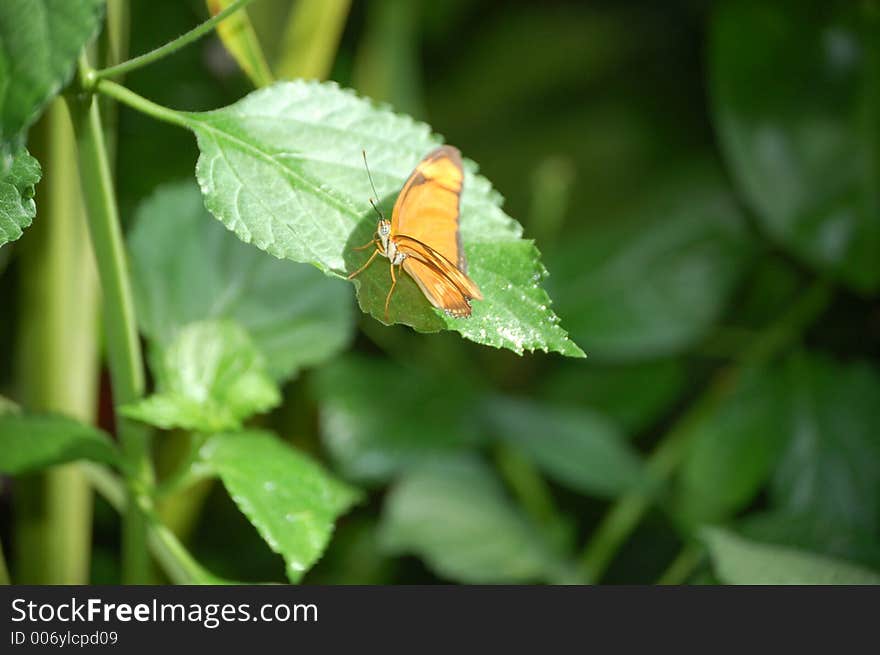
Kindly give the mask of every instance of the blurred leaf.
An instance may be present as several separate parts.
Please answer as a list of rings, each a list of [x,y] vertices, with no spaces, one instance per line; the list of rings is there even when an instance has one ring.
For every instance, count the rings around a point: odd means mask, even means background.
[[[0,416],[0,472],[8,474],[19,474],[58,464],[84,459],[115,465],[119,465],[120,457],[115,445],[103,431],[70,418],[58,415],[33,415],[3,412]]]
[[[589,362],[559,362],[542,380],[541,395],[549,401],[559,404],[575,404],[582,405],[606,415],[620,425],[628,436],[636,435],[660,418],[681,393],[687,381],[685,366],[680,359],[663,359],[651,361],[613,365],[602,365]]]
[[[317,364],[333,356],[346,346],[351,338],[353,311],[348,290],[342,282],[329,279],[309,266],[279,261],[241,243],[211,218],[194,183],[182,182],[161,187],[138,210],[135,224],[129,235],[134,290],[141,329],[151,339],[166,347],[184,325],[204,319],[231,319],[245,327],[264,355],[270,373],[280,381],[292,376],[299,368]]]
[[[790,439],[774,477],[771,492],[776,507],[792,513],[813,515],[832,524],[876,532],[880,526],[880,374],[866,363],[843,365],[818,356],[796,357],[788,365],[786,385],[790,399]]]
[[[699,340],[720,314],[751,253],[751,244],[734,201],[716,171],[703,167],[680,172],[678,177],[645,196],[633,210],[567,240],[554,263],[555,275],[551,281],[562,313],[567,316],[573,335],[600,359],[625,359],[646,358],[679,352]]]
[[[694,523],[719,521],[746,507],[760,491],[770,477],[782,451],[790,437],[785,378],[776,372],[760,369],[747,372],[728,399],[691,427],[691,447],[686,456],[682,468],[678,493],[678,511],[688,521]]]
[[[478,443],[480,435],[477,429],[474,388],[464,379],[451,380],[435,374],[400,366],[386,360],[347,357],[334,361],[315,372],[316,396],[321,400],[320,417],[322,439],[331,454],[347,476],[366,481],[382,481],[399,472],[443,457]]]
[[[0,396],[0,416],[7,414],[21,414],[21,407],[15,402],[3,396]]]
[[[208,434],[241,427],[241,423],[253,414],[265,411],[279,404],[281,400],[279,389],[268,373],[265,360],[242,327],[230,321],[207,321],[192,324],[182,329],[172,343],[156,357],[157,393],[119,409],[123,415],[166,429],[182,428]]]
[[[397,562],[381,550],[378,540],[378,525],[376,519],[351,517],[337,527],[333,540],[323,557],[309,573],[307,584],[334,585],[373,585],[388,584]]]
[[[501,486],[490,469],[480,460],[462,457],[406,474],[390,491],[384,507],[380,538],[390,552],[397,554],[410,553],[417,555],[439,576],[464,583],[518,583],[554,579],[562,566],[535,530],[505,496]]]
[[[716,573],[723,584],[776,585],[807,585],[880,584],[880,574],[844,561],[786,547],[753,542],[738,536],[731,532],[717,528],[704,530],[704,538],[709,548]]]
[[[358,267],[368,255],[352,250],[374,234],[376,220],[368,201],[371,195],[368,177],[360,165],[362,148],[369,153],[375,182],[386,209],[417,162],[439,143],[427,126],[374,106],[335,85],[310,82],[280,83],[253,93],[233,105],[213,112],[182,115],[197,135],[202,154],[196,169],[208,209],[241,238],[276,256],[314,264],[327,273],[341,277]],[[456,330],[471,341],[518,351],[541,349],[578,357],[584,355],[557,323],[545,291],[538,286],[545,273],[533,243],[520,239],[521,226],[500,210],[501,199],[484,178],[475,175],[469,163],[463,192],[461,230],[473,277],[487,299],[474,303],[473,317],[457,320],[433,309],[409,277],[403,274],[390,313],[392,322],[403,322],[421,331]],[[390,278],[386,267],[376,264],[355,280],[362,309],[381,319]]]
[[[739,531],[746,538],[761,542],[777,544],[818,553],[827,556],[851,561],[876,570],[880,570],[880,542],[875,534],[866,531],[844,526],[821,517],[802,515],[795,515],[783,512],[763,512],[744,517],[738,524]]]
[[[262,51],[259,41],[247,14],[246,10],[242,9],[229,16],[216,27],[217,31],[224,45],[229,52],[256,87],[267,86],[274,81]],[[235,0],[206,0],[207,7],[212,16],[216,15],[228,7]]]
[[[23,142],[25,132],[38,117],[47,103],[70,80],[80,50],[97,30],[103,13],[104,0],[3,0],[0,7],[0,90],[0,154],[14,152]],[[6,170],[0,164],[0,174]]]
[[[640,486],[647,488],[647,481],[640,458],[618,429],[602,416],[590,410],[544,406],[519,399],[496,397],[488,405],[488,416],[498,438],[514,445],[548,475],[560,483],[576,491],[590,495],[611,497]]]
[[[320,465],[292,448],[271,433],[252,431],[217,435],[211,438],[200,451],[203,459],[221,478],[230,496],[273,551],[282,555],[285,561],[287,576],[294,583],[319,559],[332,535],[335,520],[359,500],[359,491],[329,476]]]
[[[35,187],[41,177],[41,168],[39,162],[29,154],[26,149],[21,148],[13,156],[9,167],[4,174],[0,175],[0,245],[17,240],[22,234],[22,230],[30,226],[36,214],[36,207],[34,199]]]
[[[279,77],[286,79],[302,78],[323,80],[329,76],[350,8],[350,0],[297,0],[288,17],[286,30],[283,38],[280,56],[276,69]]]
[[[877,155],[878,147],[878,74],[876,47],[877,20],[862,20],[859,3],[790,0],[768,3],[757,0],[741,0],[722,4],[713,21],[711,43],[711,82],[714,110],[723,148],[734,174],[767,231],[784,246],[818,268],[829,270],[860,291],[876,290],[880,284],[880,234]]]

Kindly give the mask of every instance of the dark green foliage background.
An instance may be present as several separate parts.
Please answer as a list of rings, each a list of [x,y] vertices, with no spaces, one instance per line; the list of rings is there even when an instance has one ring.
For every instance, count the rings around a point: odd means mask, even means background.
[[[250,423],[272,429],[366,492],[365,500],[340,520],[325,556],[304,576],[305,583],[556,582],[589,581],[581,555],[611,504],[639,492],[652,498],[643,521],[612,559],[602,582],[643,583],[658,581],[679,552],[705,542],[726,564],[719,570],[699,545],[675,581],[761,581],[764,554],[740,551],[738,538],[705,532],[704,525],[722,525],[756,543],[779,545],[880,570],[880,156],[880,6],[873,2],[641,1],[500,2],[457,0],[416,5],[392,21],[384,2],[354,2],[331,78],[427,122],[477,163],[542,253],[552,305],[587,360],[495,350],[465,341],[452,333],[424,335],[353,312],[354,334],[350,350],[285,382],[281,406]],[[129,88],[159,104],[202,112],[232,103],[252,89],[213,35],[125,80]],[[191,178],[198,152],[192,137],[123,107],[119,112],[118,191],[123,222],[161,185]],[[283,566],[219,486],[214,484],[186,537],[194,555],[215,574],[234,580],[285,580]],[[187,29],[205,16],[199,3],[135,2],[130,51],[141,53]],[[712,385],[729,387],[686,428],[689,441],[671,475],[657,475],[647,458]],[[746,355],[774,334],[787,311],[823,282],[831,288],[813,318],[767,358]],[[118,581],[116,516],[98,506],[92,581]],[[0,279],[0,343],[13,342],[18,273],[14,257]],[[273,16],[287,5],[279,0],[259,0],[249,11],[268,53],[277,46]],[[12,382],[12,348],[0,348],[0,393]],[[370,56],[395,73],[388,78],[359,74]],[[0,534],[8,544],[11,522],[2,522]],[[810,572],[812,559],[791,569]]]

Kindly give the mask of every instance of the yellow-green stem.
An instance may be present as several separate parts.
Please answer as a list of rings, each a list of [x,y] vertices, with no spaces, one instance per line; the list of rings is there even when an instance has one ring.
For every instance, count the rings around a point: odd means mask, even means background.
[[[135,505],[134,510],[140,513],[147,530],[149,547],[162,569],[175,584],[221,584],[226,581],[217,578],[198,564],[169,528],[162,524],[146,503]],[[101,465],[88,463],[83,465],[84,470],[96,491],[118,511],[127,512],[132,509],[127,500],[125,489],[119,479]]]
[[[21,269],[22,285],[17,360],[20,401],[30,410],[59,412],[87,422],[94,421],[98,372],[97,342],[98,290],[94,262],[85,225],[77,172],[75,142],[69,115],[63,101],[55,99],[34,133],[33,148],[43,165],[44,177],[37,189],[40,217],[22,242]],[[90,486],[75,463],[19,478],[15,496],[15,553],[16,579],[22,583],[45,584],[86,584],[89,580],[92,509]]]
[[[656,584],[663,585],[678,585],[685,584],[699,565],[703,557],[703,549],[700,544],[691,542],[685,545],[681,550],[677,556],[658,580]]]
[[[356,55],[353,76],[355,88],[361,93],[374,99],[390,103],[395,109],[419,118],[424,118],[426,113],[418,52],[419,44],[419,3],[408,0],[376,0],[367,5],[367,26]]]
[[[326,79],[329,75],[336,56],[338,46],[349,12],[350,0],[298,0],[291,10],[288,20],[276,72],[278,77],[288,79],[298,78],[317,79]]]
[[[133,299],[129,277],[127,260],[97,98],[85,94],[70,100],[69,104],[77,137],[82,186],[91,238],[103,292],[104,326],[107,360],[110,371],[114,403],[120,405],[133,402],[143,395],[144,377],[142,354],[136,327]],[[124,455],[128,492],[128,504],[123,516],[123,583],[146,582],[149,578],[149,557],[147,547],[147,531],[143,516],[136,506],[151,493],[153,478],[148,443],[148,432],[142,427],[118,417],[117,427]],[[83,60],[81,64],[81,77],[89,78],[88,64]]]

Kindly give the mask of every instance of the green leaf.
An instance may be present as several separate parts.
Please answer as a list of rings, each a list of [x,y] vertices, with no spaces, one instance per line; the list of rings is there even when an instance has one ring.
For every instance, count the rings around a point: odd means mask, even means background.
[[[364,481],[382,481],[401,471],[444,457],[478,443],[481,437],[477,429],[475,394],[473,387],[464,379],[450,380],[431,372],[399,366],[388,361],[350,356],[333,362],[315,372],[316,396],[321,399],[320,422],[322,438],[330,453],[347,476]]]
[[[880,527],[880,374],[866,363],[842,364],[815,355],[795,358],[788,363],[786,384],[790,399],[789,431],[791,436],[774,476],[771,496],[777,508],[796,514],[811,514],[832,524],[876,532]]]
[[[0,416],[0,472],[8,474],[20,474],[58,464],[84,459],[118,466],[120,460],[119,454],[115,445],[103,431],[70,418],[58,415],[32,415],[3,412]]]
[[[272,83],[273,79],[256,34],[246,11],[242,9],[235,12],[220,23],[216,28],[219,36],[227,50],[250,79],[255,87],[265,86]],[[233,0],[206,0],[206,4],[210,13],[215,16],[232,4]]]
[[[464,458],[447,461],[406,474],[392,489],[386,500],[379,538],[389,551],[396,554],[411,553],[420,557],[437,574],[445,578],[466,583],[517,583],[553,579],[562,565],[547,547],[539,534],[505,496],[500,484],[488,467],[478,459]]]
[[[746,516],[738,522],[738,532],[748,539],[766,543],[771,543],[814,552],[827,556],[850,561],[880,571],[880,542],[875,534],[829,521],[826,518],[802,514],[796,515],[785,512],[770,511]]]
[[[651,361],[612,365],[587,362],[563,361],[539,381],[541,385],[541,394],[547,401],[559,404],[582,405],[606,415],[624,428],[628,436],[634,436],[650,426],[667,412],[683,390],[687,381],[687,371],[681,359],[661,359]]]
[[[794,0],[769,3],[755,0],[722,3],[714,18],[711,33],[711,89],[715,116],[724,152],[734,175],[766,231],[784,247],[819,269],[829,271],[858,290],[871,291],[880,287],[880,197],[878,193],[878,105],[876,36],[878,21],[866,4]]]
[[[691,447],[685,458],[680,476],[678,500],[679,514],[692,523],[720,521],[746,507],[756,496],[771,476],[782,450],[790,437],[787,406],[786,381],[778,372],[760,369],[747,372],[732,396],[691,427]]]
[[[0,416],[3,416],[5,414],[21,414],[21,407],[14,401],[3,396],[0,396]]]
[[[208,319],[231,319],[245,327],[265,357],[270,373],[279,380],[291,377],[298,369],[325,361],[347,346],[351,338],[354,314],[349,290],[344,283],[326,277],[312,267],[279,261],[243,244],[215,221],[206,210],[196,184],[190,181],[162,186],[138,209],[129,238],[137,312],[142,331],[152,340],[163,346],[169,345],[182,327],[196,321]]]
[[[6,148],[12,151],[23,142],[24,133],[39,116],[46,104],[70,80],[78,54],[97,30],[103,13],[104,0],[4,0],[0,5],[0,151]]]
[[[322,554],[332,534],[335,520],[359,500],[359,493],[351,487],[333,478],[318,464],[289,446],[271,433],[253,431],[213,436],[200,451],[206,464],[219,475],[233,500],[273,551],[282,555],[285,561],[287,575],[291,582],[297,582],[306,570],[313,565]]]
[[[721,177],[712,167],[706,165],[681,171],[652,192],[646,192],[636,207],[611,221],[592,226],[580,237],[568,238],[553,263],[556,274],[552,286],[562,311],[568,318],[572,334],[597,358],[618,360],[655,357],[680,352],[701,338],[723,309],[729,295],[748,262],[752,246],[735,203]]]
[[[158,363],[155,367],[158,391],[154,395],[120,408],[123,415],[166,429],[181,428],[209,433],[240,428],[242,422],[253,414],[265,411],[279,404],[281,400],[279,389],[268,373],[265,360],[243,328],[230,321],[207,321],[192,324],[182,329],[175,340],[157,357]]]
[[[750,541],[718,527],[704,530],[704,538],[709,548],[715,571],[722,583],[756,585],[843,585],[880,584],[880,574],[848,562],[786,547]]]
[[[518,399],[498,397],[489,402],[488,416],[498,438],[514,445],[548,475],[567,487],[585,494],[606,497],[612,497],[639,486],[647,487],[647,481],[640,458],[617,427],[599,414],[585,409],[545,406]]]
[[[0,178],[0,245],[17,240],[22,234],[22,230],[30,226],[36,214],[36,207],[34,199],[35,187],[41,177],[41,168],[39,162],[29,154],[26,149],[20,148],[12,158],[10,166]]]
[[[314,264],[328,274],[343,277],[363,263],[370,253],[354,250],[375,232],[376,218],[369,203],[372,192],[361,158],[362,149],[368,153],[377,190],[386,213],[416,163],[440,142],[427,126],[378,107],[333,84],[301,81],[277,84],[253,93],[237,103],[217,111],[182,115],[196,134],[201,154],[196,171],[208,209],[241,239],[281,258]],[[500,210],[501,199],[486,179],[476,175],[473,163],[467,163],[462,201],[461,234],[472,275],[486,299],[474,303],[473,317],[458,320],[432,308],[406,273],[391,305],[390,319],[428,333],[449,328],[476,342],[521,352],[538,349],[574,356],[584,355],[558,324],[545,291],[538,285],[546,274],[533,243],[521,239],[521,226]],[[354,280],[362,309],[382,321],[385,297],[390,286],[389,268],[378,263]]]

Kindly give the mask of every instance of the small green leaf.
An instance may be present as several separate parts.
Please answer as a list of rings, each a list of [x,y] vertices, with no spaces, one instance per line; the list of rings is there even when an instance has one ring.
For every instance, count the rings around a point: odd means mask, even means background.
[[[711,413],[692,426],[692,445],[683,464],[678,492],[680,513],[693,523],[718,521],[726,518],[747,506],[761,490],[771,475],[782,451],[790,437],[785,379],[776,372],[760,369],[749,371],[739,383],[733,395]]]
[[[156,369],[158,391],[154,395],[120,408],[123,415],[166,429],[181,428],[207,433],[237,429],[245,419],[256,413],[265,411],[279,404],[281,399],[279,389],[268,373],[264,358],[241,327],[230,321],[207,321],[192,324],[181,330],[173,343],[158,355]]]
[[[848,562],[786,547],[750,541],[728,531],[717,528],[704,530],[703,537],[709,548],[715,571],[722,583],[729,584],[762,585],[843,585],[880,584],[880,574]]]
[[[794,357],[788,364],[786,381],[790,402],[789,431],[791,435],[773,479],[771,496],[777,508],[796,514],[812,514],[834,524],[876,532],[880,526],[880,374],[865,362],[843,365],[818,356]]]
[[[378,107],[333,84],[300,81],[277,84],[253,93],[237,103],[217,111],[182,115],[196,134],[201,152],[196,172],[208,209],[241,239],[281,258],[314,264],[328,274],[342,277],[359,267],[370,253],[353,250],[373,235],[377,219],[369,203],[372,193],[360,153],[367,151],[380,200],[387,213],[404,182],[419,160],[440,143],[427,126]],[[476,175],[474,165],[468,162],[461,205],[461,234],[472,275],[486,299],[474,302],[474,316],[457,320],[431,307],[409,276],[404,273],[390,311],[390,321],[404,323],[426,333],[450,328],[479,343],[520,352],[539,349],[574,356],[584,356],[559,325],[545,291],[539,285],[546,273],[533,243],[521,239],[522,227],[500,209],[501,199],[486,179]],[[389,268],[378,263],[354,280],[362,309],[382,321],[386,294],[390,286]]]
[[[590,495],[612,497],[639,486],[647,487],[647,481],[640,458],[617,427],[602,416],[589,410],[538,405],[525,400],[499,397],[491,401],[488,408],[489,419],[499,439],[515,445],[543,471],[560,483],[576,491]]]
[[[36,214],[36,207],[34,199],[35,187],[41,177],[41,168],[39,162],[29,154],[26,149],[22,148],[12,156],[11,164],[4,174],[0,176],[0,245],[17,240],[22,234],[22,230],[30,226]]]
[[[246,10],[240,9],[225,19],[217,27],[217,32],[227,50],[250,79],[256,88],[265,86],[273,82],[272,74],[265,59],[263,52]],[[215,16],[232,4],[233,0],[206,0],[206,4],[210,13]]]
[[[84,459],[118,466],[120,459],[117,448],[105,433],[97,428],[60,415],[30,415],[14,413],[1,413],[0,418],[0,473],[19,474],[58,464]]]
[[[322,554],[332,534],[335,520],[359,500],[359,492],[330,476],[321,466],[292,448],[270,433],[253,431],[213,436],[202,448],[201,455],[208,466],[219,475],[231,497],[273,551],[284,557],[288,579],[296,583]]]
[[[787,249],[815,267],[829,271],[858,290],[871,291],[880,288],[880,198],[877,194],[880,102],[877,92],[878,71],[876,49],[877,19],[865,3],[828,3],[821,0],[768,2],[758,0],[721,3],[712,23],[710,55],[711,88],[715,117],[723,149],[735,177],[764,228]]]
[[[500,484],[488,467],[478,459],[464,458],[447,461],[406,474],[391,490],[384,506],[380,537],[386,548],[394,554],[414,553],[440,576],[463,583],[517,583],[553,579],[562,566],[538,533],[505,496]]]
[[[98,28],[104,6],[104,0],[4,0],[0,5],[0,151],[6,148],[11,151],[23,142],[24,133],[39,116],[46,104],[70,80],[78,54]]]
[[[436,374],[397,365],[385,360],[349,357],[332,362],[315,372],[316,395],[321,399],[320,418],[322,439],[333,457],[346,475],[362,481],[382,481],[399,472],[443,457],[478,443],[480,436],[476,427],[476,411],[473,387],[464,380],[450,380]]]
[[[735,201],[715,168],[703,165],[679,172],[654,191],[646,192],[636,207],[614,220],[591,226],[584,234],[567,239],[553,263],[556,274],[551,285],[576,339],[598,358],[618,360],[655,357],[680,352],[701,338],[722,311],[729,296],[749,260],[752,247]]]
[[[139,207],[129,239],[137,313],[142,331],[161,346],[167,346],[182,327],[192,322],[209,319],[231,319],[245,328],[263,353],[271,374],[280,381],[293,376],[298,369],[325,361],[347,346],[351,338],[354,314],[349,290],[344,283],[326,277],[312,267],[279,261],[243,244],[215,221],[204,207],[202,198],[194,181],[163,185]]]

